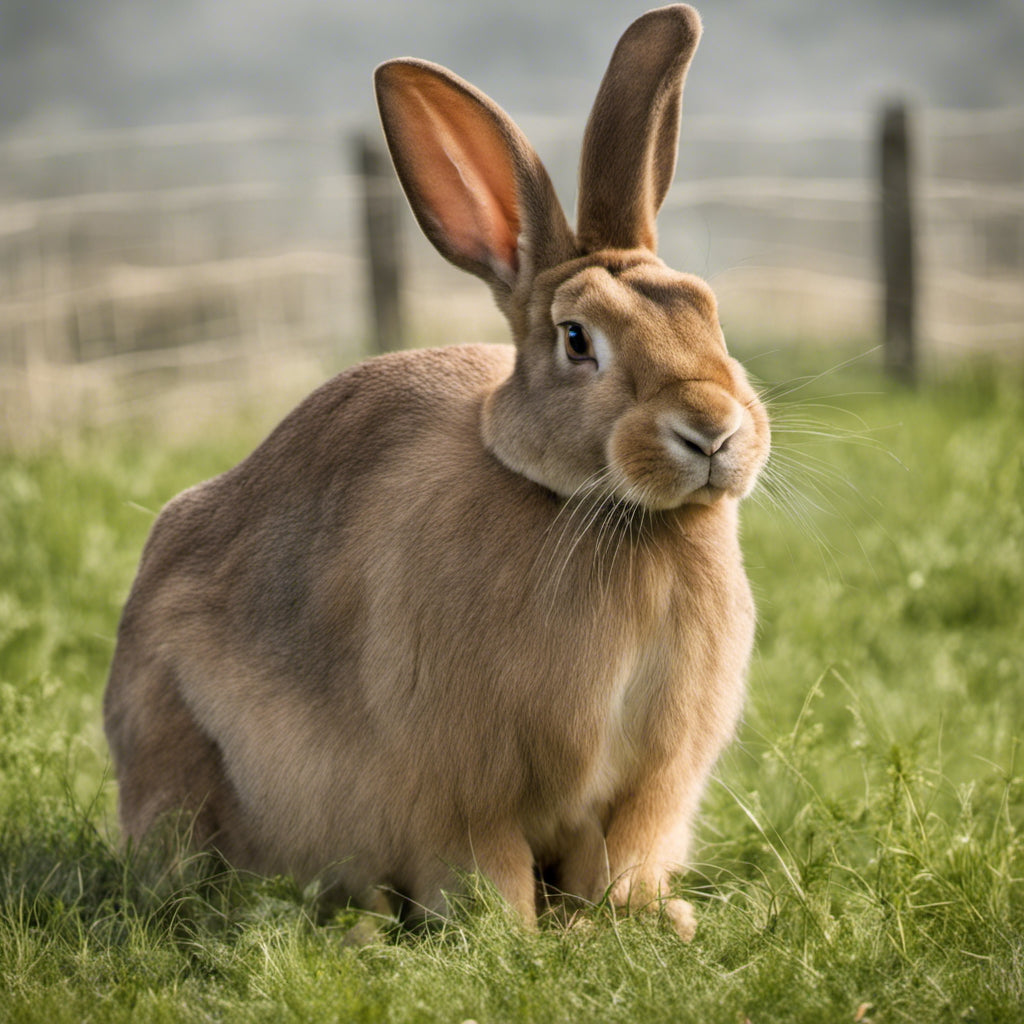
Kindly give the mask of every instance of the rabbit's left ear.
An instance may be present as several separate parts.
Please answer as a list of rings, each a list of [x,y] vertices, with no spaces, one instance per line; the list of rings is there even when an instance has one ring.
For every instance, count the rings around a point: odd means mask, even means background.
[[[701,36],[701,21],[695,9],[679,4],[653,10],[640,17],[625,31],[614,52],[600,88],[585,133],[580,169],[577,235],[582,249],[588,252],[607,247],[657,249],[655,217],[672,182],[676,161],[684,77]]]
[[[397,173],[421,228],[442,255],[461,268],[484,279],[501,294],[514,288],[526,270],[528,277],[573,253],[572,235],[549,178],[533,148],[507,114],[481,92],[441,66],[415,59],[399,59],[380,64],[375,73],[377,100],[385,134]]]

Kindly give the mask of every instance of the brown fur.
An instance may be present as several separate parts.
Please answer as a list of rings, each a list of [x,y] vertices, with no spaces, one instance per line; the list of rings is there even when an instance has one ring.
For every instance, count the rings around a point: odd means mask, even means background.
[[[537,868],[569,895],[631,906],[662,906],[684,937],[695,927],[688,903],[666,899],[669,872],[685,863],[692,820],[709,772],[737,722],[755,618],[737,539],[737,507],[768,455],[766,413],[724,346],[712,293],[701,280],[667,269],[653,253],[653,216],[672,176],[682,78],[700,31],[695,12],[679,5],[649,13],[629,28],[612,61],[585,137],[581,213],[587,237],[572,236],[542,166],[517,128],[491,101],[444,69],[416,60],[391,61],[376,72],[382,118],[400,176],[421,224],[444,256],[488,281],[510,322],[516,348],[472,346],[393,354],[356,366],[315,391],[244,463],[172,500],[154,526],[123,616],[104,707],[126,835],[140,842],[164,815],[193,813],[196,837],[244,868],[322,878],[340,898],[369,902],[382,887],[404,895],[421,914],[443,913],[458,870],[482,870],[528,922],[534,920]],[[651,101],[658,108],[640,131],[646,162],[630,169],[608,158],[617,124]],[[557,324],[581,322],[596,340],[599,365],[568,360]],[[648,197],[610,210],[616,189]]]

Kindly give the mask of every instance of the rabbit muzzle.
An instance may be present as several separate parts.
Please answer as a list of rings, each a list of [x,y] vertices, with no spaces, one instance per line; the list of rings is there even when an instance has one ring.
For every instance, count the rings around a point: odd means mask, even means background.
[[[726,495],[739,499],[748,495],[767,456],[767,421],[757,416],[761,407],[743,403],[714,381],[686,381],[663,392],[658,403],[638,406],[623,416],[611,434],[608,457],[617,477],[616,495],[654,510],[670,509],[685,504],[713,504]]]

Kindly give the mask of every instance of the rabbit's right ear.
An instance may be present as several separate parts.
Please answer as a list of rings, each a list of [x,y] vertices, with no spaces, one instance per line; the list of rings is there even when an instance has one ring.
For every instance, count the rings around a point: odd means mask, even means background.
[[[507,114],[481,92],[441,66],[413,59],[399,59],[380,64],[375,73],[377,100],[384,131],[398,175],[421,228],[441,254],[456,265],[486,280],[499,293],[510,292],[523,278],[574,254],[574,240],[547,174],[531,145]]]

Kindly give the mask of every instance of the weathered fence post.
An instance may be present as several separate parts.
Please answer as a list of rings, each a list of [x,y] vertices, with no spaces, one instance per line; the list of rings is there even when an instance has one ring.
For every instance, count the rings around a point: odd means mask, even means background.
[[[884,294],[884,362],[886,371],[903,384],[914,385],[917,375],[916,343],[915,246],[912,194],[912,173],[907,110],[903,103],[891,103],[884,108],[882,119],[880,145],[880,233]]]
[[[369,310],[368,318],[372,323],[376,351],[383,352],[401,349],[403,342],[403,322],[401,296],[402,272],[400,238],[400,223],[404,201],[383,142],[375,136],[360,134],[356,140],[358,170],[362,180],[364,249],[367,259]]]

